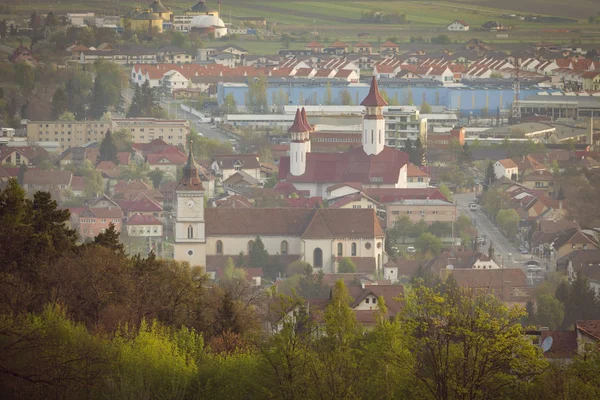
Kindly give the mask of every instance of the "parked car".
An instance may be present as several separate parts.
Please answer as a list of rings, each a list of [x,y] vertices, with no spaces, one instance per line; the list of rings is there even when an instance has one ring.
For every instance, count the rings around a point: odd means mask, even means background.
[[[521,254],[527,254],[529,253],[528,249],[524,247],[520,247],[519,250]]]
[[[469,206],[469,210],[473,211],[477,211],[478,209],[478,205],[475,203],[470,203]]]
[[[407,252],[410,253],[414,253],[416,252],[416,248],[412,246],[408,246],[407,248]]]

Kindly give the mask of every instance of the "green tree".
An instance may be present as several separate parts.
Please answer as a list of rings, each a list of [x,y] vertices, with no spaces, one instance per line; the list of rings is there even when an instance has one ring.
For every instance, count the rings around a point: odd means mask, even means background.
[[[158,189],[165,176],[165,175],[164,171],[157,169],[153,170],[148,173],[148,176],[152,182],[154,189]]]
[[[416,238],[425,233],[428,231],[428,226],[425,221],[422,218],[420,221],[412,225],[409,233],[410,237]]]
[[[98,157],[98,161],[111,161],[117,165],[118,165],[118,151],[117,147],[114,142],[112,135],[111,129],[108,129],[105,136],[100,144]]]
[[[257,235],[250,247],[249,256],[248,267],[259,268],[264,268],[268,263],[269,259],[269,255],[263,244],[261,237]]]
[[[514,240],[516,238],[516,234],[518,233],[520,218],[517,212],[513,209],[499,210],[496,217],[496,221],[506,235],[510,240]]]
[[[426,161],[425,150],[420,136],[416,139],[414,154],[414,159],[413,163],[418,166],[422,166],[425,165]]]
[[[52,100],[52,105],[53,115],[55,119],[59,119],[59,117],[67,110],[68,106],[68,101],[67,96],[63,87],[59,86],[55,91]]]
[[[91,170],[84,175],[85,180],[84,189],[84,193],[87,198],[93,198],[100,194],[104,193],[104,182],[102,176],[100,172],[96,170]]]
[[[352,97],[350,93],[347,89],[345,89],[340,92],[340,104],[343,105],[353,105],[353,102]]]
[[[263,114],[268,112],[267,93],[267,82],[265,77],[263,75],[258,79],[253,79],[248,85],[248,105],[251,112]]]
[[[236,113],[237,111],[237,107],[233,93],[230,93],[225,96],[224,103],[224,109],[226,113],[231,114]]]
[[[339,261],[338,266],[338,273],[355,273],[356,271],[356,266],[352,260],[353,259],[347,258],[349,257],[344,257]]]
[[[425,101],[423,101],[420,108],[420,112],[424,114],[430,114],[432,111],[432,109],[430,105]]]
[[[438,190],[445,196],[448,201],[452,202],[453,200],[453,194],[447,186],[443,183],[438,186]]]
[[[484,188],[489,188],[497,179],[494,169],[493,161],[489,161],[486,168],[485,177]]]
[[[401,238],[404,245],[406,237],[410,236],[410,232],[412,231],[412,223],[407,215],[402,215],[397,218],[394,225],[392,229],[395,235]]]
[[[22,62],[14,65],[14,69],[15,73],[16,83],[26,92],[30,92],[33,90],[35,83],[35,74],[34,69],[31,65],[27,63]]]
[[[550,330],[554,330],[561,326],[564,316],[564,306],[553,294],[545,293],[538,296],[536,301],[537,307],[537,322],[542,326],[548,327]]]
[[[328,82],[326,85],[325,93],[324,98],[324,104],[327,105],[333,105],[333,103],[332,88],[331,83]]]
[[[111,250],[118,254],[123,255],[125,254],[125,250],[123,245],[120,240],[120,232],[117,231],[115,225],[111,222],[106,230],[97,235],[94,239],[94,245],[102,246]]]
[[[76,119],[76,118],[75,114],[69,111],[64,111],[63,113],[58,116],[58,120],[61,121],[75,121]]]
[[[509,308],[485,292],[451,285],[442,292],[417,284],[405,298],[405,305],[396,323],[402,331],[407,341],[406,346],[414,358],[415,363],[404,363],[411,377],[425,388],[429,397],[437,400],[452,399],[463,399],[510,398],[510,388],[520,384],[522,380],[541,373],[548,363],[542,358],[541,351],[523,336],[520,320],[524,312],[518,308]]]
[[[415,247],[421,254],[426,255],[436,256],[440,254],[442,247],[442,243],[440,239],[430,233],[427,232],[420,235],[417,239],[415,243]]]

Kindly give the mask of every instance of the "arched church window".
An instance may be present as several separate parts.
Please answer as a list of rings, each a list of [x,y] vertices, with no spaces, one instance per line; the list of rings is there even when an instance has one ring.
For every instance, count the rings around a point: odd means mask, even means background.
[[[380,129],[379,131],[379,144],[383,143],[382,142],[382,133]]]
[[[189,225],[187,230],[188,238],[188,239],[192,239],[194,237],[193,233],[193,229],[192,225]]]
[[[375,131],[371,130],[371,142],[373,145],[374,141],[374,132]]]
[[[315,248],[313,252],[313,264],[315,268],[322,268],[323,266],[323,253],[321,249],[319,248]]]
[[[287,255],[288,253],[288,242],[284,240],[284,241],[281,242],[281,254],[283,255]]]
[[[223,244],[221,240],[218,240],[216,243],[216,254],[218,255],[222,255],[223,253]]]
[[[343,256],[343,245],[342,243],[338,243],[337,248],[337,255],[339,256]]]
[[[353,242],[351,245],[351,256],[356,256],[357,252],[357,247],[356,243]]]
[[[253,250],[254,245],[254,241],[250,240],[248,243],[248,247],[247,251],[249,255]]]

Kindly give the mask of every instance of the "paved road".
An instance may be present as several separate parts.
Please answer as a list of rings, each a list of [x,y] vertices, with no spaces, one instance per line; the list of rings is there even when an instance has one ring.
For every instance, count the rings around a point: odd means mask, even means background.
[[[529,278],[531,284],[537,277],[542,279],[545,274],[545,270],[539,273],[532,273],[525,270],[524,262],[531,259],[534,256],[528,255],[522,255],[516,246],[510,242],[488,218],[481,210],[474,211],[470,211],[468,206],[475,198],[474,193],[467,193],[463,194],[458,194],[454,195],[460,213],[465,215],[472,219],[478,231],[478,235],[486,238],[486,244],[481,247],[480,251],[486,253],[491,240],[493,244],[498,260],[502,262],[505,268],[521,268],[525,271]],[[534,257],[543,268],[546,263]]]

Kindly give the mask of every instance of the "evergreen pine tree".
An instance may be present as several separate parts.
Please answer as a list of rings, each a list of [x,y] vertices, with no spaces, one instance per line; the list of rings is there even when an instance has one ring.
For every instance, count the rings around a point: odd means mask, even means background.
[[[264,246],[264,244],[259,236],[257,236],[254,241],[250,249],[249,256],[248,266],[254,268],[263,268],[267,266],[269,259],[269,255]]]
[[[124,245],[119,241],[120,233],[116,229],[114,224],[110,222],[108,229],[101,233],[97,235],[94,239],[94,244],[100,246],[105,247],[114,251],[119,254],[125,254]]]
[[[102,141],[100,145],[98,159],[100,161],[111,161],[118,165],[118,150],[113,140],[110,128],[106,133],[105,137]]]

